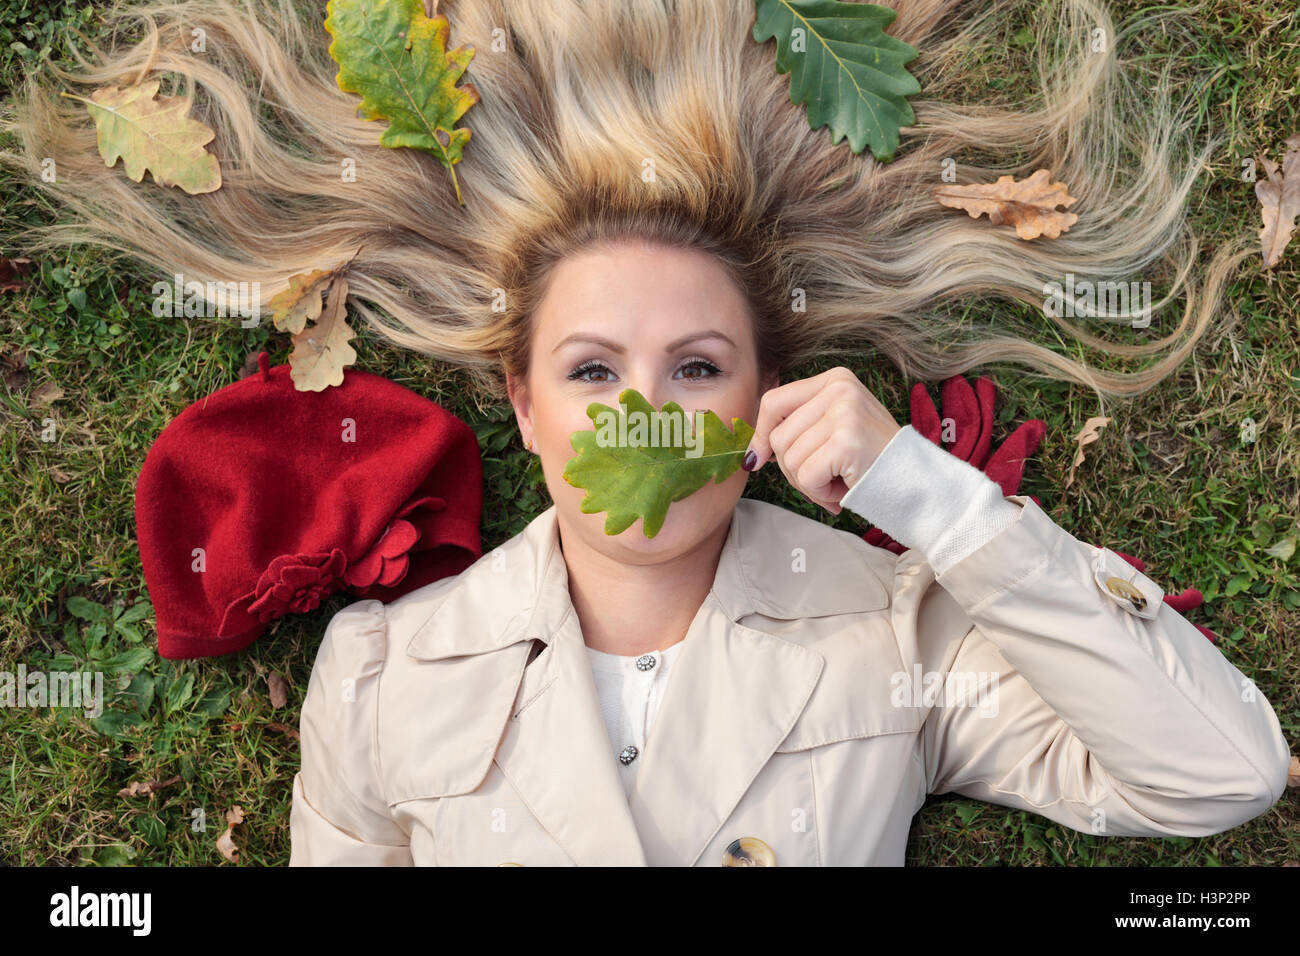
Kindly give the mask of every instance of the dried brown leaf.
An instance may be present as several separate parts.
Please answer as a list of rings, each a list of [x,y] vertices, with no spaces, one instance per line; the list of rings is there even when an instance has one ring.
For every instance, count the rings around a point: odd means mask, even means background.
[[[50,404],[64,397],[64,392],[55,382],[46,382],[33,391],[31,395],[31,403],[37,405]]]
[[[271,672],[268,677],[269,698],[273,708],[282,708],[286,706],[288,685],[284,678],[277,672]]]
[[[1065,184],[1060,182],[1051,183],[1049,170],[1039,169],[1026,179],[1017,182],[1012,175],[1003,176],[991,184],[946,185],[931,191],[932,197],[945,206],[966,210],[972,219],[987,213],[992,224],[1014,226],[1019,239],[1030,240],[1043,236],[1056,239],[1079,219],[1075,213],[1058,211],[1057,206],[1070,206],[1077,198],[1071,197]]]
[[[234,805],[226,814],[227,828],[218,838],[216,842],[217,849],[226,860],[233,862],[238,862],[238,855],[241,849],[234,843],[233,834],[233,826],[243,823],[244,815],[242,809],[239,805]]]
[[[1260,203],[1263,226],[1259,233],[1265,269],[1270,269],[1279,262],[1294,232],[1296,219],[1300,214],[1300,133],[1288,137],[1279,176],[1279,165],[1264,157],[1258,157],[1258,162],[1264,169],[1267,178],[1256,180],[1255,193]]]
[[[181,775],[176,775],[166,780],[146,781],[133,781],[126,787],[119,790],[117,795],[121,797],[147,796],[165,787],[173,785],[182,779]]]
[[[23,278],[31,271],[31,260],[27,258],[19,258],[11,259],[0,257],[0,292],[18,292],[22,290],[24,285]]]
[[[258,356],[259,353],[248,353],[242,366],[238,374],[239,379],[242,380],[259,371]]]
[[[316,323],[293,336],[294,348],[290,356],[291,375],[296,391],[321,391],[329,387],[341,385],[344,377],[344,368],[355,363],[357,356],[349,341],[355,335],[346,323],[347,278],[337,274],[330,284],[328,302]]]
[[[1074,438],[1078,447],[1068,475],[1064,487],[1068,488],[1074,480],[1076,467],[1085,461],[1084,447],[1098,440],[1100,436],[1100,429],[1109,424],[1111,418],[1102,416],[1089,418]]]
[[[1293,755],[1291,758],[1288,773],[1287,786],[1292,788],[1296,787],[1300,787],[1300,759]]]
[[[296,740],[301,738],[298,730],[286,724],[275,722],[264,724],[267,729],[276,731],[287,735]]]
[[[20,348],[16,348],[3,354],[3,379],[6,386],[12,390],[19,390],[26,383],[28,375],[27,366],[28,350]]]

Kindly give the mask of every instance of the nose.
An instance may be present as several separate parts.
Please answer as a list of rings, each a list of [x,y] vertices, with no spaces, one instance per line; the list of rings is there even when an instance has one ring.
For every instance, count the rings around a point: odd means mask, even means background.
[[[642,395],[653,408],[658,409],[666,399],[663,393],[662,385],[655,384],[642,378],[624,382],[622,388],[630,388]]]

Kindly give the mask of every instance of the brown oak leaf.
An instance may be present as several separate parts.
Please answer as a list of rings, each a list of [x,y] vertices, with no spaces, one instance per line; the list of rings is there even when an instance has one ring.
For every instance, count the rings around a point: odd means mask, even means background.
[[[233,841],[233,827],[243,822],[244,814],[240,805],[234,805],[226,814],[227,828],[218,838],[216,842],[217,849],[226,860],[233,862],[238,862],[238,856],[240,849]]]
[[[1267,177],[1255,182],[1255,192],[1261,206],[1263,226],[1259,233],[1265,269],[1270,269],[1279,262],[1294,232],[1296,219],[1300,214],[1300,133],[1285,140],[1286,150],[1279,170],[1278,164],[1262,156],[1257,158]]]
[[[1014,226],[1019,239],[1030,240],[1043,236],[1055,239],[1078,221],[1075,213],[1058,211],[1057,206],[1070,206],[1077,198],[1071,197],[1065,183],[1051,182],[1049,170],[1039,169],[1026,179],[1017,182],[1012,175],[1002,176],[993,184],[946,185],[931,191],[932,197],[945,206],[966,210],[973,219],[987,213],[992,224]]]
[[[346,322],[346,302],[348,294],[348,280],[342,275],[336,275],[329,286],[328,301],[316,322],[293,335],[294,348],[289,357],[290,376],[297,391],[318,391],[343,384],[344,368],[355,363],[357,356],[349,341],[355,334]]]

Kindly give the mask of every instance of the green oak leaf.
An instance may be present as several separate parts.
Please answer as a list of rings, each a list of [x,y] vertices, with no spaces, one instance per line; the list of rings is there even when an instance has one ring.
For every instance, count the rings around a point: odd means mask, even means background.
[[[920,92],[920,84],[903,66],[917,57],[918,50],[883,31],[897,17],[894,10],[871,3],[846,3],[835,0],[757,0],[753,38],[760,43],[777,38],[777,71],[791,74],[791,102],[806,104],[808,121],[814,130],[828,124],[834,146],[847,135],[853,152],[860,153],[868,143],[877,161],[890,162],[899,144],[899,128],[915,124],[914,112],[905,97]]]
[[[755,428],[741,419],[733,417],[730,431],[712,410],[698,412],[700,426],[698,433],[693,427],[694,416],[687,414],[678,403],[668,401],[658,412],[638,391],[628,388],[619,393],[620,410],[594,401],[585,411],[596,428],[574,432],[569,439],[577,454],[567,462],[563,476],[569,484],[588,491],[579,506],[583,514],[607,512],[604,533],[618,535],[641,517],[644,536],[652,539],[663,525],[669,505],[692,494],[710,482],[721,483],[739,468]],[[675,420],[680,428],[670,428]],[[657,440],[651,429],[658,429]]]
[[[380,146],[416,148],[433,154],[450,171],[458,202],[464,204],[453,167],[471,136],[470,129],[452,127],[480,98],[473,84],[456,85],[476,52],[472,47],[461,46],[447,51],[450,27],[445,15],[425,16],[422,0],[329,0],[324,26],[333,39],[327,51],[339,66],[336,82],[341,90],[362,95],[359,115],[366,120],[385,120],[389,124],[380,137]]]

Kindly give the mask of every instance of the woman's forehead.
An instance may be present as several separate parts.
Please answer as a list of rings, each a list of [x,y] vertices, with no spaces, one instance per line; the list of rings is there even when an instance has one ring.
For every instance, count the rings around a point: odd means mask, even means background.
[[[535,335],[554,347],[585,329],[610,339],[656,339],[668,342],[714,330],[722,337],[713,342],[740,344],[749,336],[748,308],[743,293],[734,285],[724,265],[707,252],[658,246],[624,246],[588,250],[558,262],[536,314]]]

